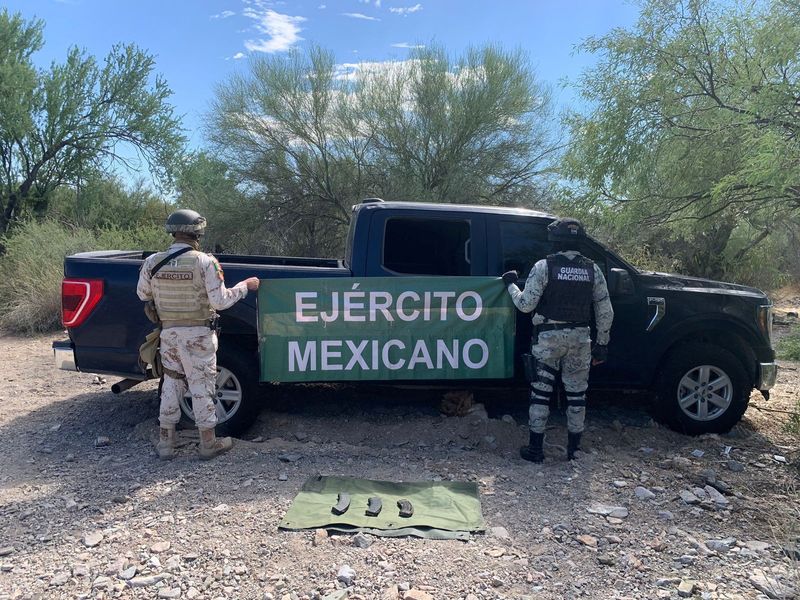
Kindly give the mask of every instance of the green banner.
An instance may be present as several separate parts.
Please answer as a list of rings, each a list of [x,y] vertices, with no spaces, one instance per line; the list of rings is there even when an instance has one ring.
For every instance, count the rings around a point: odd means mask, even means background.
[[[358,279],[348,278],[262,280],[258,295],[258,319],[261,380],[275,382],[305,382],[373,380],[464,379],[512,378],[515,322],[515,309],[501,279],[489,277],[383,277]]]

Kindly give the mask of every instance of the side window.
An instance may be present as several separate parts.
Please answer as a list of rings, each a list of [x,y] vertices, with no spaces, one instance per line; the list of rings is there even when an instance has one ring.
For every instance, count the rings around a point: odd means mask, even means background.
[[[517,221],[500,221],[500,235],[502,251],[502,272],[514,269],[520,273],[522,278],[526,278],[535,263],[552,252],[552,246],[547,240],[547,234],[546,225],[536,223]]]
[[[595,246],[586,243],[581,246],[581,254],[595,262],[606,277],[607,275],[607,255]]]
[[[406,218],[391,218],[386,221],[384,236],[383,268],[397,273],[413,275],[438,275],[459,276],[470,275],[470,249],[470,221],[458,220]]]

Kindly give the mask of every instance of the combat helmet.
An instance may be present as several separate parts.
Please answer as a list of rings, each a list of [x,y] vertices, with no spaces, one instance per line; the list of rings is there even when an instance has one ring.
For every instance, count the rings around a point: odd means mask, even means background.
[[[586,237],[585,229],[579,220],[572,218],[561,218],[555,220],[549,224],[547,228],[548,234],[548,241],[557,242],[575,242]]]
[[[166,232],[173,234],[180,233],[185,233],[199,237],[204,234],[206,225],[206,219],[195,211],[188,209],[181,209],[174,212],[167,217],[165,228]]]

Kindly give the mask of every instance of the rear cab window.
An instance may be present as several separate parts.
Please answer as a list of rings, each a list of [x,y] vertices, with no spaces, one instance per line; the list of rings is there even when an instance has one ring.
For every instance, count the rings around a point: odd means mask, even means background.
[[[385,221],[383,250],[381,265],[384,270],[392,274],[413,275],[466,276],[472,274],[472,243],[471,222],[466,219],[424,218],[414,217],[390,217]]]

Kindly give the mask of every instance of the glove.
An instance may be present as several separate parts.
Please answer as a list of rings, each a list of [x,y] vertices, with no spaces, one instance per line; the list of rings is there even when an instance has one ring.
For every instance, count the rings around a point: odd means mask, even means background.
[[[516,283],[518,279],[518,273],[514,270],[504,272],[501,276],[504,284],[507,286],[513,283]]]
[[[597,364],[607,361],[608,355],[608,345],[603,345],[596,344],[592,347],[591,354],[594,363]]]

